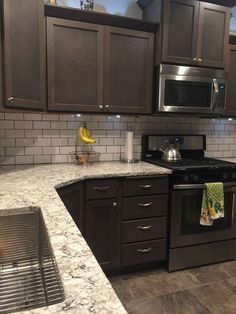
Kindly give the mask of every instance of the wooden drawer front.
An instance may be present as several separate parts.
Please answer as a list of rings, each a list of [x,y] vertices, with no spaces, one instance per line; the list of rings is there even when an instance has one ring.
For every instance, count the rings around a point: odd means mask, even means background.
[[[123,210],[122,212],[123,220],[127,220],[143,218],[147,218],[161,216],[165,216],[167,213],[167,202],[168,200],[167,195],[158,195],[156,196],[145,196],[141,197],[125,198],[123,200]]]
[[[147,195],[166,193],[168,192],[168,181],[167,177],[151,178],[145,177],[147,178],[135,179],[130,179],[128,178],[124,180],[123,189],[123,194],[124,196]]]
[[[148,240],[167,237],[166,236],[166,217],[163,217],[159,218],[146,219],[123,222],[122,225],[122,231],[123,243],[128,243]]]
[[[95,180],[87,181],[86,184],[86,198],[87,200],[100,199],[112,198],[114,197],[116,198],[118,194],[118,184],[117,180],[107,179],[109,180]]]
[[[166,240],[164,239],[160,239],[162,240],[158,240],[142,242],[134,244],[127,244],[122,246],[122,264],[123,266],[127,266],[147,263],[150,262],[160,261],[166,259]]]

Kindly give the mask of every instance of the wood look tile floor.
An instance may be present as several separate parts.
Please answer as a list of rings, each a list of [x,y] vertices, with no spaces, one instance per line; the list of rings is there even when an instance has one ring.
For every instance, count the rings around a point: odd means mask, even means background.
[[[157,269],[109,278],[114,289],[129,314],[236,314],[236,261],[222,263],[169,273],[164,269]]]

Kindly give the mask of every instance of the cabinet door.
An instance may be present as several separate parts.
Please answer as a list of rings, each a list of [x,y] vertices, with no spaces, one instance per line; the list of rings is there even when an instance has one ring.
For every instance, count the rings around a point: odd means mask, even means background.
[[[103,104],[103,66],[104,26],[54,18],[47,18],[47,50],[48,72],[48,106],[49,110],[87,112],[94,112],[99,111],[99,106]]]
[[[194,0],[164,0],[164,15],[163,36],[162,59],[163,62],[167,62],[181,64],[192,64],[196,58],[197,31],[198,25],[199,2]]]
[[[236,70],[236,45],[231,45],[230,48],[230,57],[229,76],[227,90],[226,112],[226,114],[233,114],[233,116],[236,116],[236,74],[235,76]]]
[[[83,219],[84,221],[83,198],[84,193],[83,184],[81,183],[76,183],[68,186],[67,186],[57,189],[57,193],[58,193],[66,208],[70,214],[76,224],[82,233],[83,233],[84,226]]]
[[[85,237],[90,247],[102,268],[105,270],[115,269],[118,263],[118,251],[120,248],[120,244],[118,238],[118,230],[119,226],[118,215],[118,208],[116,205],[116,199],[111,199],[107,200],[86,201],[85,220]]]
[[[3,102],[3,84],[2,73],[3,69],[2,64],[2,37],[1,26],[2,22],[1,18],[2,18],[0,15],[0,109],[4,107]],[[1,6],[0,4],[0,8],[1,10]]]
[[[112,27],[105,27],[105,67],[104,82],[105,86],[104,93],[105,100],[104,103],[105,107],[109,112],[124,113],[151,113],[152,91],[152,86],[154,50],[154,34],[134,30],[130,30]]]
[[[197,55],[201,60],[198,65],[204,66],[220,68],[225,68],[227,65],[228,56],[229,52],[229,43],[228,45],[229,37],[230,9],[225,7],[213,4],[201,2],[200,4],[199,25],[198,34]]]
[[[44,25],[44,0],[3,0],[3,29],[4,37],[3,46],[4,60],[5,102],[5,106],[9,108],[43,109],[46,105],[46,82],[45,78],[46,70]]]

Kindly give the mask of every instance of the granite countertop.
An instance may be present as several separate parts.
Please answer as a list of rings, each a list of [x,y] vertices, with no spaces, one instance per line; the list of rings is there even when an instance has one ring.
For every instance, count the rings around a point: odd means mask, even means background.
[[[103,162],[88,166],[77,166],[73,164],[44,165],[32,166],[5,166],[0,168],[0,210],[18,208],[32,206],[36,206],[41,208],[61,277],[65,293],[65,301],[55,305],[34,310],[21,312],[22,313],[68,313],[85,314],[89,313],[102,314],[122,314],[126,312],[105,275],[101,269],[86,242],[56,192],[55,187],[60,187],[68,184],[86,179],[95,178],[152,175],[160,175],[171,174],[170,170],[142,162],[135,164],[128,165],[120,162]]]

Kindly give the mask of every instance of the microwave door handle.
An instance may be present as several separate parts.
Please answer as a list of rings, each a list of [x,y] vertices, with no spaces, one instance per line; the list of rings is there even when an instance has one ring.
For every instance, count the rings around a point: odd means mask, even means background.
[[[217,104],[218,97],[219,93],[219,89],[218,84],[216,79],[213,79],[213,105],[212,103],[213,107],[213,111],[215,111]]]

